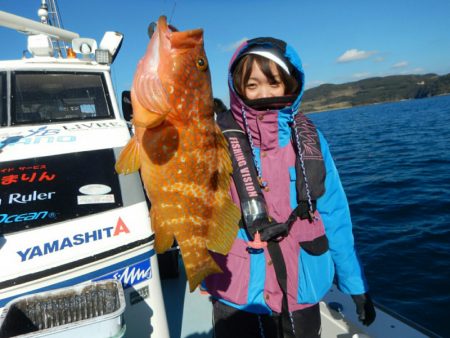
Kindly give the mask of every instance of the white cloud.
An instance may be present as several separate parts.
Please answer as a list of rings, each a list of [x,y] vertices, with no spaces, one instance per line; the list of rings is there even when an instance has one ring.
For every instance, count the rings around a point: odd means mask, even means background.
[[[249,40],[249,38],[245,37],[244,38],[226,45],[223,45],[219,44],[218,46],[221,51],[226,52],[233,51],[237,49],[243,42]]]
[[[375,58],[373,61],[378,63],[386,61],[385,60],[385,58],[380,56],[380,57]]]
[[[392,64],[392,68],[400,68],[407,67],[409,65],[408,61],[401,61],[399,62],[398,62],[393,65]]]
[[[338,63],[350,62],[353,61],[365,59],[369,58],[372,55],[378,53],[375,51],[364,51],[356,49],[350,49],[343,53],[337,60]]]
[[[356,73],[352,75],[353,78],[362,79],[362,78],[366,78],[370,76],[370,73],[368,72],[358,72],[360,73]]]

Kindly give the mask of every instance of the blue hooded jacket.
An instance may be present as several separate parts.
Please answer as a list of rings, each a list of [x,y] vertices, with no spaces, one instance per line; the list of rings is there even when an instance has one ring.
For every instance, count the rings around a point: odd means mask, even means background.
[[[259,38],[244,42],[236,51],[230,63],[229,79],[231,112],[243,131],[250,132],[254,150],[256,164],[260,167],[263,179],[268,182],[268,188],[263,191],[269,213],[277,222],[284,222],[297,206],[297,192],[295,186],[297,176],[295,168],[296,151],[293,145],[290,125],[300,106],[304,88],[305,78],[301,61],[295,50],[282,41],[271,38]],[[318,131],[320,146],[326,171],[325,192],[317,201],[316,222],[311,223],[307,220],[296,220],[287,236],[279,242],[286,265],[288,306],[290,311],[300,310],[319,302],[328,291],[335,279],[340,290],[348,294],[362,294],[368,291],[362,268],[355,251],[349,207],[339,176],[325,139],[320,131]],[[281,312],[283,295],[277,279],[271,258],[266,248],[262,254],[250,254],[247,250],[249,238],[245,230],[241,229],[228,256],[214,255],[215,259],[225,273],[209,276],[205,281],[206,287],[212,296],[220,301],[236,308],[255,313]],[[289,65],[290,73],[295,75],[301,86],[297,96],[291,105],[277,110],[256,110],[246,105],[233,86],[232,71],[236,61],[249,50],[256,46],[275,50]],[[309,253],[301,244],[325,237],[328,241],[328,246],[324,252]],[[236,204],[240,205],[236,187],[232,184],[231,195]],[[247,123],[244,123],[243,112],[245,112]]]

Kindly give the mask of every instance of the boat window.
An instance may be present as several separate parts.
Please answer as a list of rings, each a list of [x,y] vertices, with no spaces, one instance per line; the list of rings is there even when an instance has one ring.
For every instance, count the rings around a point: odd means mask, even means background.
[[[2,126],[6,125],[6,77],[6,73],[4,72],[0,72],[0,126]]]
[[[57,122],[76,120],[89,120],[103,118],[112,118],[113,116],[111,105],[107,91],[105,81],[102,74],[82,73],[60,73],[38,72],[16,72],[13,76],[13,85],[12,120],[12,124],[32,124],[44,122]]]

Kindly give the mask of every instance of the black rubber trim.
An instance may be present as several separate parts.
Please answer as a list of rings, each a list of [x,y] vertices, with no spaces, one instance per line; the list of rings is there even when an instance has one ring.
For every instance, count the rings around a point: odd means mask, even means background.
[[[31,281],[36,280],[68,270],[81,266],[106,258],[142,245],[154,241],[155,235],[153,234],[147,238],[136,241],[104,252],[75,261],[62,265],[45,270],[30,274],[25,275],[12,279],[0,282],[0,290],[10,287],[26,283]]]

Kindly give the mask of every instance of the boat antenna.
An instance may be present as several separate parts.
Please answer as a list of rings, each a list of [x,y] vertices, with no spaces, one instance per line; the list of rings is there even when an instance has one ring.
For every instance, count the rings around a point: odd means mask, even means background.
[[[48,8],[45,0],[42,0],[41,3],[41,5],[38,11],[38,15],[40,18],[41,23],[46,24],[48,24]]]
[[[41,6],[38,11],[38,15],[40,18],[42,23],[51,25],[51,26],[63,29],[62,21],[60,18],[58,5],[56,0],[41,0]],[[59,57],[67,57],[67,46],[65,42],[55,38],[51,38],[54,50],[57,52]]]

